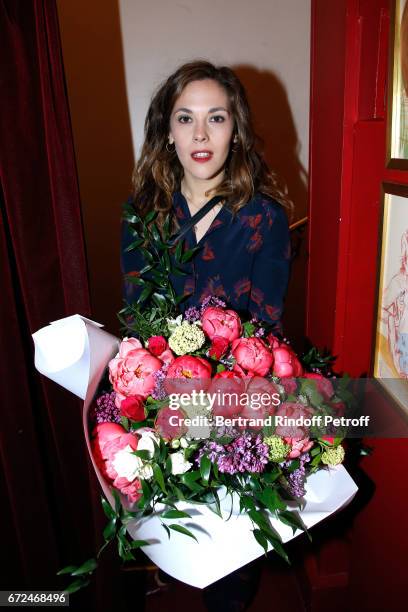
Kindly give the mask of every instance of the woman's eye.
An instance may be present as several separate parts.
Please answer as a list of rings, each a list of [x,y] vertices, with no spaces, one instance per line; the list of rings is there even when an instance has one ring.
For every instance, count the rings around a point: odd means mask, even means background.
[[[177,121],[181,123],[187,123],[189,122],[191,118],[187,115],[180,115],[179,117],[178,115]]]
[[[220,123],[225,121],[225,117],[221,115],[215,115],[211,117],[211,121],[218,123]]]

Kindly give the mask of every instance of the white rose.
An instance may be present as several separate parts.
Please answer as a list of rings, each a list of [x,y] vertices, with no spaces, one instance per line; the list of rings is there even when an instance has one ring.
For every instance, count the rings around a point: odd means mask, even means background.
[[[147,450],[151,459],[154,454],[154,442],[159,445],[160,440],[153,432],[149,431],[144,431],[141,437],[138,442],[137,449],[138,451],[143,450]]]
[[[185,439],[187,438],[181,437],[180,440],[180,444],[181,448],[183,448],[184,449],[188,447],[188,445],[189,445],[187,440]]]
[[[182,474],[188,471],[192,467],[192,463],[189,462],[185,459],[183,450],[169,455],[171,463],[171,473],[174,475]]]
[[[151,465],[147,463],[141,467],[138,472],[138,476],[140,479],[147,480],[152,478],[153,476],[153,469]]]
[[[130,482],[134,480],[138,475],[139,470],[142,468],[143,463],[141,459],[133,454],[132,446],[128,445],[122,449],[117,452],[113,461],[112,460],[112,464],[119,477],[124,477]]]

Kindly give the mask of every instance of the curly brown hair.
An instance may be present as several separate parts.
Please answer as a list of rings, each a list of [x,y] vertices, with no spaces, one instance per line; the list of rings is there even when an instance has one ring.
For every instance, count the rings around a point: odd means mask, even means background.
[[[183,169],[174,150],[170,152],[165,148],[168,140],[171,113],[176,101],[186,86],[193,81],[212,79],[222,86],[228,95],[231,113],[234,120],[234,151],[230,151],[226,163],[224,180],[212,191],[211,196],[221,195],[233,214],[253,198],[256,192],[260,192],[277,200],[292,214],[293,205],[285,193],[279,186],[276,176],[268,167],[261,154],[256,150],[259,140],[253,130],[250,110],[244,87],[234,72],[228,66],[217,67],[207,61],[197,60],[180,66],[158,89],[152,99],[145,121],[144,134],[145,138],[140,157],[133,174],[134,204],[139,214],[143,217],[151,210],[158,210],[157,224],[161,231],[164,222],[172,208],[172,198],[174,191],[179,190],[183,173]],[[174,231],[179,228],[174,214],[172,221]]]

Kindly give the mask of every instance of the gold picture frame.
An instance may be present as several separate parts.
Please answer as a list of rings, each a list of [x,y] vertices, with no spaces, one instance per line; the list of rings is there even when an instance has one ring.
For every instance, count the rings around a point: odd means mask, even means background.
[[[378,288],[373,367],[373,375],[404,411],[408,414],[408,185],[399,185],[387,183],[383,185],[383,214],[380,240]]]
[[[404,170],[408,170],[408,0],[395,0],[391,3],[392,9],[391,14],[389,70],[388,99],[387,135],[387,167]]]

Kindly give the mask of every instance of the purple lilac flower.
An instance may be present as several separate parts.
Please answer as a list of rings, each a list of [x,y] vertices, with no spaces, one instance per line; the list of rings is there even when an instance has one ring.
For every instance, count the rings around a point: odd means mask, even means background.
[[[257,337],[263,337],[265,334],[265,329],[261,327],[255,331],[254,336]]]
[[[236,438],[239,434],[238,430],[231,426],[229,426],[223,425],[218,427],[213,431],[215,431],[215,435],[217,438],[227,436],[232,438]]]
[[[306,472],[304,464],[310,461],[310,453],[303,453],[299,458],[300,465],[297,469],[290,473],[285,474],[289,487],[290,493],[295,497],[303,497],[305,494],[305,488]],[[291,460],[283,462],[281,465],[283,470],[291,464]]]
[[[207,455],[211,462],[216,463],[220,472],[232,474],[247,472],[255,473],[263,471],[268,461],[268,446],[262,442],[262,438],[259,434],[255,437],[248,433],[246,433],[237,438],[230,444],[223,446],[214,441],[207,441],[204,446],[200,449],[196,462],[199,464],[201,458],[204,454]]]
[[[200,310],[202,315],[204,311],[204,310],[209,307],[216,307],[225,308],[226,306],[226,302],[225,302],[221,299],[215,296],[208,296],[202,301]]]
[[[112,422],[116,423],[120,423],[121,419],[120,415],[120,411],[115,404],[116,393],[114,391],[110,393],[105,393],[100,396],[96,401],[95,412],[95,418],[97,423]]]
[[[158,370],[153,373],[153,376],[155,380],[155,386],[152,392],[151,391],[151,396],[156,400],[162,400],[167,397],[167,393],[164,387],[164,381],[166,377],[166,373],[168,368],[168,364],[164,364],[161,369]]]
[[[192,306],[185,311],[183,318],[187,321],[191,323],[193,323],[198,320],[199,320],[201,315],[200,311],[197,307],[193,306]]]

